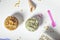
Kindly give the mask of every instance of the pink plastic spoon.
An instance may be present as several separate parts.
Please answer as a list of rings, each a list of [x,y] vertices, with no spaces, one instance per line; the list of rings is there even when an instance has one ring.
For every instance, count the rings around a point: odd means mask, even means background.
[[[55,23],[51,14],[50,10],[48,10],[48,13],[50,17],[52,24],[53,27],[57,26],[56,25],[56,23]]]

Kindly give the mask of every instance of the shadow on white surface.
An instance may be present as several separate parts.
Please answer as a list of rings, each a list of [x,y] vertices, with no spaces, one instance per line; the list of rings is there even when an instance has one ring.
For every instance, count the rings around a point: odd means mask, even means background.
[[[17,12],[11,15],[15,17],[18,19],[20,25],[24,20],[24,17],[23,16],[20,12]]]
[[[43,15],[41,14],[37,14],[33,16],[33,17],[37,19],[39,23],[39,26],[42,25],[43,21]]]
[[[55,40],[60,40],[60,34],[52,28],[50,26],[49,29],[46,31],[44,32],[47,34]]]

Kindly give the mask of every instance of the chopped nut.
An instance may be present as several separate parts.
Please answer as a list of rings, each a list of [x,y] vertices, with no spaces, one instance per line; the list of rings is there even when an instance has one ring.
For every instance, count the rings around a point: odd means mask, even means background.
[[[17,0],[19,1],[15,4],[15,7],[19,7],[20,1],[21,0]]]
[[[19,10],[22,12],[23,12],[23,9]]]
[[[16,2],[15,7],[19,7],[19,3],[17,3]]]
[[[46,25],[45,30],[48,30],[49,28],[49,26],[47,26]]]
[[[32,12],[36,9],[36,5],[30,0],[28,1],[29,3],[31,13]]]

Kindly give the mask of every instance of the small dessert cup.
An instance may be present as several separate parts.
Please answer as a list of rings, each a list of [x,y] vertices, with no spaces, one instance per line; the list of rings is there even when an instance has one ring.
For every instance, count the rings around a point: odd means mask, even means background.
[[[38,27],[40,27],[38,26],[42,24],[43,17],[42,14],[39,14],[35,15],[27,20],[25,24],[27,29],[30,31],[31,31],[35,32],[33,31],[37,30]]]

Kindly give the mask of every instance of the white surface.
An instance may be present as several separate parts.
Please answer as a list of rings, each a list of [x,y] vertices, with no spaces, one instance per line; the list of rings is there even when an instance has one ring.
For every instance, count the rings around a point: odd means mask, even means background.
[[[56,23],[56,27],[54,28],[59,32],[60,32],[59,29],[60,29],[59,25],[60,27],[60,13],[59,15],[60,11],[60,0],[41,0],[40,2],[37,0],[32,0],[35,2],[36,6],[36,10],[35,11],[31,13],[29,10],[28,0],[21,0],[21,2],[19,8],[15,7],[14,6],[17,1],[18,0],[1,0],[0,5],[0,38],[12,38],[10,39],[15,40],[20,36],[21,36],[23,40],[38,40],[40,36],[43,31],[43,27],[46,25],[50,25],[49,24],[51,25],[51,22],[49,17],[47,13],[47,10],[50,9],[52,13],[54,19]],[[16,30],[12,31],[7,30],[4,26],[4,21],[7,16],[11,15],[16,12],[18,11],[22,13],[24,17],[24,21]],[[28,31],[25,27],[25,22],[27,19],[37,13],[42,13],[44,16],[44,20],[43,24],[39,27],[37,31],[33,32]],[[23,9],[23,12],[20,11],[20,9]],[[48,22],[48,20],[49,20],[49,21]],[[45,23],[46,22],[48,23]]]

